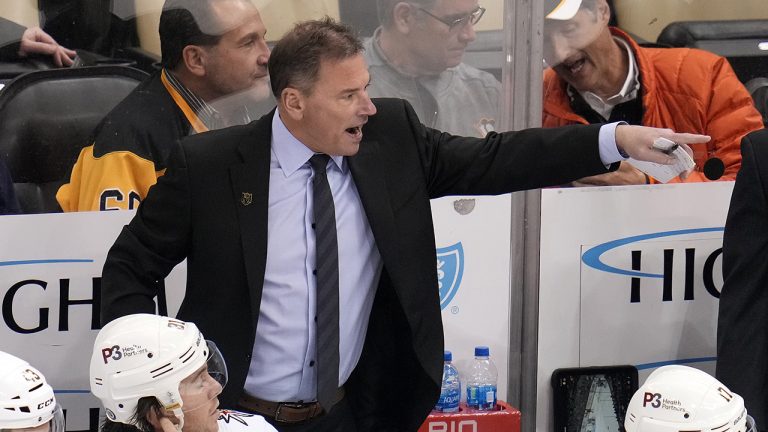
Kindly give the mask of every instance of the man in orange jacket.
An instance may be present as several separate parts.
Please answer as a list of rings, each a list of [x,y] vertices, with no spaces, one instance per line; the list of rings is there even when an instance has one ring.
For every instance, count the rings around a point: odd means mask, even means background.
[[[584,124],[623,121],[629,123],[706,134],[713,138],[708,144],[692,145],[696,166],[685,182],[706,181],[708,173],[710,179],[733,180],[741,165],[739,142],[748,132],[762,128],[761,118],[745,88],[739,81],[725,58],[700,50],[684,48],[642,48],[629,36],[617,28],[609,27],[610,10],[606,0],[564,0],[576,13],[548,16],[545,22],[544,56],[551,69],[545,70],[543,127],[552,127],[578,123]],[[612,173],[581,179],[575,185],[615,185],[653,183],[652,179],[626,162],[622,162],[620,169]],[[725,170],[718,173],[717,165]],[[580,3],[578,9],[572,3]]]

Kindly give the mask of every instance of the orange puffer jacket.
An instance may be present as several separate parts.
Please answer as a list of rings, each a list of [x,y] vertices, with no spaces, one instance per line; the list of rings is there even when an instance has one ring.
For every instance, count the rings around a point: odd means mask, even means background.
[[[687,178],[687,182],[707,181],[702,170],[705,162],[712,157],[722,159],[726,170],[720,180],[734,180],[741,165],[740,142],[743,136],[752,131],[763,127],[760,115],[754,106],[750,95],[738,79],[726,59],[708,52],[690,48],[642,48],[625,33],[615,28],[611,28],[612,34],[627,41],[634,52],[640,72],[641,90],[644,112],[642,124],[646,126],[669,128],[679,132],[699,133],[711,136],[711,142],[692,146],[696,163],[695,171]],[[544,98],[543,127],[553,127],[577,123],[588,123],[585,119],[573,112],[570,107],[565,81],[559,78],[552,69],[547,69],[544,76]],[[678,177],[671,182],[680,182]]]

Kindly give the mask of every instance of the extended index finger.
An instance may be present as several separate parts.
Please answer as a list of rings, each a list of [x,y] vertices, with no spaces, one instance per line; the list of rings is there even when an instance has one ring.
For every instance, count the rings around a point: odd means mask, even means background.
[[[679,144],[690,144],[705,143],[710,141],[712,137],[705,135],[686,133],[674,133],[668,138]]]

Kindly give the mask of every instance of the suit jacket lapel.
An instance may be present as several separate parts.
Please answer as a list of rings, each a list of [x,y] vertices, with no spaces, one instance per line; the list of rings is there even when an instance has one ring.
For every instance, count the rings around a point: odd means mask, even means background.
[[[367,141],[363,140],[359,151],[355,156],[348,158],[352,175],[375,239],[378,248],[385,266],[392,268],[392,261],[397,255],[396,241],[393,239],[396,234],[395,221],[385,177],[385,168],[379,152],[379,143],[375,141]]]
[[[237,149],[244,163],[230,167],[230,174],[233,198],[236,202],[247,281],[249,289],[254,332],[258,321],[266,263],[267,243],[269,176],[272,115],[267,115],[251,125],[251,130],[243,135]]]

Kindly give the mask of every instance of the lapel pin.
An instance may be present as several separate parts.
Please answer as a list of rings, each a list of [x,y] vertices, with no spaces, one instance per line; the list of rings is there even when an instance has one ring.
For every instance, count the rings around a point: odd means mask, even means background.
[[[242,196],[240,201],[243,206],[247,206],[251,204],[252,204],[252,193],[248,192],[242,192]]]

